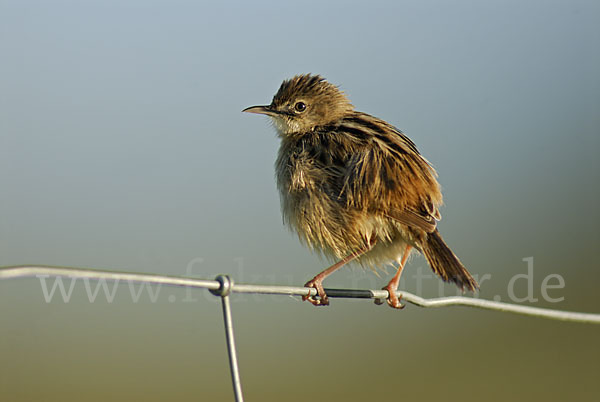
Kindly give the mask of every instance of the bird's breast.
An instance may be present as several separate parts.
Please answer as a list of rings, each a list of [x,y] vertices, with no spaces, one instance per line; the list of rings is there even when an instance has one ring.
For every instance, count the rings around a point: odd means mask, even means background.
[[[358,212],[350,209],[337,197],[337,191],[332,189],[332,177],[317,159],[306,149],[287,147],[283,143],[276,162],[277,183],[281,199],[281,206],[284,223],[297,232],[301,240],[312,248],[320,249],[324,254],[339,257],[363,246],[366,237],[359,222],[354,215]]]

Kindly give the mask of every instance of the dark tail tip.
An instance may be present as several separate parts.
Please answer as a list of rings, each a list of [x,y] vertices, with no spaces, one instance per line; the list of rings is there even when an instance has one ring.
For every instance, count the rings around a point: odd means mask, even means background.
[[[445,281],[455,283],[459,288],[474,291],[480,287],[475,280],[460,261],[457,256],[453,253],[443,240],[437,229],[429,234],[423,248],[423,252],[427,260],[433,271]]]

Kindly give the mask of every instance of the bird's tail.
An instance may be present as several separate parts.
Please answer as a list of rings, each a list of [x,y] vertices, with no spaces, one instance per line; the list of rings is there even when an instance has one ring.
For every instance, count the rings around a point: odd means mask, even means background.
[[[429,264],[435,273],[441,277],[445,281],[455,283],[459,288],[474,291],[479,287],[477,283],[458,258],[450,249],[443,240],[437,229],[427,235],[427,239],[423,247],[423,252]]]

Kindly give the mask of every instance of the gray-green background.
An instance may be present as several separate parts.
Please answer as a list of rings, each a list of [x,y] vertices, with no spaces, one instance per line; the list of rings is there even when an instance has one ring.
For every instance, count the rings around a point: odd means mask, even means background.
[[[492,277],[483,283],[479,297],[509,300],[509,281],[528,270],[523,258],[534,257],[532,305],[600,313],[598,246],[600,179],[600,6],[596,1],[441,1],[297,2],[93,1],[0,1],[0,265],[36,263],[170,274],[210,278],[227,271],[239,282],[300,285],[326,266],[282,226],[272,169],[278,143],[266,119],[239,113],[245,106],[268,103],[282,80],[300,72],[320,73],[345,90],[358,109],[382,117],[406,132],[439,171],[446,202],[440,227],[444,237],[475,275]],[[232,299],[244,389],[248,401],[371,400],[534,401],[597,400],[600,371],[600,328],[459,308],[425,310],[410,306],[400,312],[365,301],[333,300],[329,308],[316,308],[292,298],[239,296]],[[145,291],[137,304],[124,284],[110,304],[102,293],[90,304],[83,283],[76,284],[68,304],[57,295],[46,304],[39,279],[0,282],[0,400],[95,401],[232,400],[218,300],[203,293],[162,287],[154,304]],[[382,287],[391,273],[381,277],[347,268],[325,282],[332,287]],[[405,273],[404,289],[437,297],[439,281],[428,278],[420,290],[414,275],[429,272],[424,258],[413,258]],[[542,298],[541,283],[549,274],[561,274],[566,286],[547,293],[564,301],[553,303]],[[526,280],[517,280],[514,291],[519,298],[527,295]],[[453,287],[444,286],[444,295],[456,294]]]

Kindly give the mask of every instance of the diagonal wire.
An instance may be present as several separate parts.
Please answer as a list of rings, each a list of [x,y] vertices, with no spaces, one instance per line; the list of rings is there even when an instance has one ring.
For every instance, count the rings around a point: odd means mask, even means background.
[[[213,295],[222,297],[221,298],[225,333],[227,344],[228,353],[230,365],[230,370],[235,399],[236,402],[243,402],[243,397],[236,350],[233,326],[233,322],[229,297],[234,284],[232,279],[227,275],[220,275],[215,278],[220,285],[218,290],[209,290]]]
[[[0,279],[6,279],[39,276],[59,276],[75,278],[100,279],[122,281],[140,282],[217,290],[222,286],[217,280],[205,280],[173,276],[94,270],[87,269],[47,266],[12,266],[0,268]],[[433,308],[452,306],[465,306],[564,321],[584,323],[600,324],[600,314],[573,312],[541,308],[460,296],[426,299],[408,292],[402,291],[398,295],[405,301],[420,307]],[[246,293],[299,296],[317,296],[317,291],[312,288],[270,285],[234,284],[231,288],[231,293]],[[388,297],[388,290],[383,290],[324,289],[330,298],[351,298],[384,299]]]

